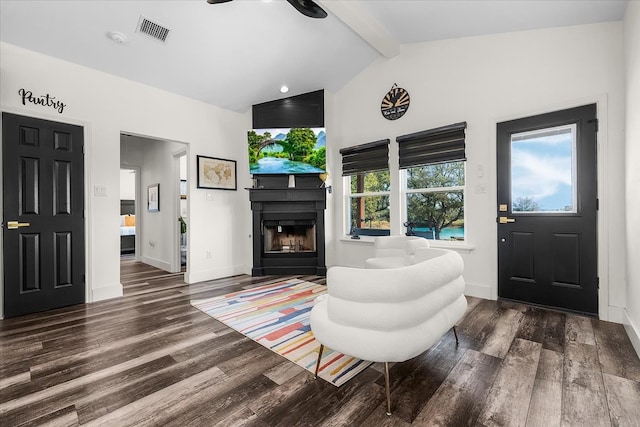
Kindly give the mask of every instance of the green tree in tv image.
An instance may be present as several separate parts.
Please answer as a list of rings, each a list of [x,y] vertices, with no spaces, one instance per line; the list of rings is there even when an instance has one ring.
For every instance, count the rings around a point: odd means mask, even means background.
[[[283,139],[274,139],[269,131],[259,134],[253,130],[248,132],[249,155],[249,160],[250,164],[254,165],[258,164],[260,160],[266,157],[287,159],[293,162],[304,163],[315,167],[322,170],[326,169],[326,150],[325,146],[316,147],[318,139],[313,130],[309,128],[291,128]],[[274,150],[267,147],[279,147]]]
[[[316,137],[313,131],[308,128],[300,128],[298,129],[291,129],[287,134],[285,138],[281,143],[285,152],[287,152],[290,156],[290,160],[304,162],[306,157],[308,157],[314,150],[316,142]]]
[[[415,229],[428,228],[433,232],[433,238],[439,241],[442,230],[448,227],[456,227],[460,228],[464,226],[464,198],[462,190],[452,190],[450,191],[439,191],[416,193],[408,193],[407,198],[407,221],[412,224]],[[407,170],[407,189],[437,189],[464,185],[464,162],[452,162],[412,168]]]
[[[261,135],[258,134],[253,130],[248,131],[248,141],[249,163],[256,163],[258,160],[258,155],[260,150],[262,146],[266,141],[271,140],[271,135],[268,131]]]

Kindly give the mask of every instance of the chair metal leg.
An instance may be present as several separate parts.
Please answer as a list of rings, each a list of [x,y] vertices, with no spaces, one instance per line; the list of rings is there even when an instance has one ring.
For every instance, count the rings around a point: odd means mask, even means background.
[[[390,388],[390,384],[389,371],[388,362],[385,362],[385,378],[386,390],[387,408],[386,415],[390,416],[391,414],[391,409]]]
[[[321,345],[318,353],[318,357],[317,361],[314,375],[314,379],[317,379],[317,377],[321,361],[322,354],[324,349],[324,345],[322,343]]]
[[[456,342],[456,344],[460,344],[459,343],[458,337],[455,325],[453,327],[453,331],[455,336]]]

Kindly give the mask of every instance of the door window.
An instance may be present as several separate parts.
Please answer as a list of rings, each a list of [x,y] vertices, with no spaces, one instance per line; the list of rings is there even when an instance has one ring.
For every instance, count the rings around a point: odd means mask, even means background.
[[[510,143],[511,149],[511,194],[512,212],[517,213],[553,214],[572,213],[577,213],[576,162],[576,124],[560,126],[512,134]]]

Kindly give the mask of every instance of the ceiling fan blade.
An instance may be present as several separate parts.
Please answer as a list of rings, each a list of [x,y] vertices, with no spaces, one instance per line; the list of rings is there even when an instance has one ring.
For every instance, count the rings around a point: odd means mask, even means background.
[[[207,3],[212,4],[218,4],[228,2],[233,0],[207,0]]]
[[[327,18],[327,13],[317,4],[311,0],[286,0],[301,13],[308,17],[315,18]]]

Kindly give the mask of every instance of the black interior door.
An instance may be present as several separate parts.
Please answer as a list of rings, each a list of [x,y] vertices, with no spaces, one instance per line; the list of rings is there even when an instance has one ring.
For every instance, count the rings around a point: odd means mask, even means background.
[[[498,236],[498,267],[499,273],[498,294],[500,298],[516,300],[594,315],[598,312],[597,244],[597,195],[596,104],[579,107],[497,124]]]
[[[77,126],[4,113],[2,119],[3,173],[3,221],[4,315],[8,317],[47,310],[85,302],[84,211],[84,182],[83,129]]]

